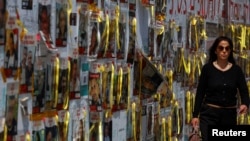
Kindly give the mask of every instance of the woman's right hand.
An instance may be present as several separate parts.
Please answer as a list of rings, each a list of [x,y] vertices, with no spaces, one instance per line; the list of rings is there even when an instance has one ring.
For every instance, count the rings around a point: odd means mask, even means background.
[[[192,118],[191,123],[192,127],[196,129],[199,125],[199,119],[197,118]]]

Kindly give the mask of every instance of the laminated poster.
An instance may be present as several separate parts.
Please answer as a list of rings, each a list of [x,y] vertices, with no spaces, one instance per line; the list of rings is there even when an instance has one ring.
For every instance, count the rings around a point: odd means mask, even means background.
[[[7,78],[12,78],[17,76],[17,70],[19,65],[18,64],[18,50],[19,42],[18,38],[19,38],[18,30],[17,28],[11,29],[12,28],[7,29],[6,27],[6,39],[4,53],[4,64],[5,74]]]
[[[32,141],[44,141],[45,139],[45,125],[43,121],[44,120],[35,120],[31,122],[32,128]]]
[[[102,118],[104,118],[103,127],[103,141],[112,141],[112,127],[113,129],[112,124],[112,119],[110,113],[106,113],[104,117]]]
[[[135,63],[134,76],[135,76],[134,80],[136,81],[135,90],[135,95],[142,94],[143,97],[146,97],[151,96],[157,93],[161,94],[164,98],[166,98],[169,103],[172,97],[172,94],[168,92],[168,85],[167,81],[152,63],[138,50],[138,52],[137,56],[138,60]]]
[[[112,140],[114,141],[118,141],[118,140],[122,141],[126,141],[127,139],[125,138],[127,138],[126,134],[127,128],[127,122],[126,124],[127,118],[127,114],[126,110],[122,110],[118,111],[114,113],[113,112],[112,121],[112,130],[109,131],[112,131]],[[110,140],[105,140],[105,139],[104,137],[104,141],[108,141]]]
[[[85,124],[84,109],[80,107],[80,108],[75,109],[75,110],[73,114],[74,115],[73,120],[73,135],[72,133],[73,137],[73,140],[79,141],[77,140],[81,141],[85,139]]]
[[[57,124],[56,117],[46,117],[44,123],[45,121],[45,141],[50,141],[57,140],[58,138],[58,128]]]
[[[21,33],[19,34],[26,35],[30,35],[35,36],[37,34],[38,30],[38,8],[37,8],[39,4],[37,1],[38,0],[19,0],[15,2],[17,4],[18,8],[18,12],[20,19],[21,24],[24,24],[20,26]],[[23,28],[24,28],[29,32],[25,33],[22,33],[23,31],[22,27]],[[21,38],[23,38],[22,36]]]
[[[88,33],[90,33],[88,39],[89,37],[88,48],[88,54],[90,58],[93,58],[97,56],[97,52],[99,48],[99,41],[100,43],[99,39],[100,41],[99,37],[100,39],[99,35],[100,37],[99,33],[100,34],[98,29],[98,25],[97,23],[92,21],[91,23],[90,21],[90,25],[88,29]]]
[[[25,93],[33,91],[32,90],[33,85],[32,82],[32,77],[34,68],[35,54],[35,46],[32,46],[27,43],[23,42],[22,42],[20,46],[20,65],[21,69],[20,74],[20,81],[21,93]],[[27,38],[32,38],[29,40],[35,41],[34,36],[30,35],[29,36],[25,36],[25,38],[28,42],[29,39]]]
[[[57,92],[58,86],[58,79],[59,71],[58,62],[58,57],[54,56],[50,56],[50,57],[47,62],[47,66],[46,79],[44,80],[47,80],[46,83],[45,104],[45,109],[48,109],[55,108],[57,103],[58,90]]]
[[[101,75],[100,73],[96,73],[90,72],[89,75],[89,104],[92,112],[93,111],[100,111],[101,109]]]
[[[45,46],[49,51],[53,52],[57,51],[57,49],[54,44],[51,35],[51,25],[52,27],[51,14],[52,8],[51,1],[47,0],[41,0],[39,1],[38,10],[38,16],[39,30],[40,36],[42,40],[43,46]]]
[[[29,117],[32,113],[32,95],[29,93],[25,93],[27,94],[19,94],[18,101],[18,121],[17,130],[19,135],[23,135],[25,138],[26,133],[30,133],[31,131],[30,121]],[[21,141],[22,136],[18,137]]]
[[[73,57],[70,61],[71,65],[69,66],[71,66],[70,71],[71,69],[70,74],[70,81],[69,79],[70,83],[69,81],[70,88],[70,92],[71,98],[80,98],[80,59],[74,58]]]
[[[65,0],[56,0],[56,47],[66,47],[67,43],[68,28],[67,23],[68,25],[68,21],[67,14],[68,16],[67,9],[67,1]]]
[[[18,105],[18,82],[12,82],[7,84],[7,99],[6,97],[7,103],[6,118],[7,134],[7,138],[10,139],[14,139],[17,134],[17,123]]]
[[[44,59],[40,57],[37,57],[37,60],[35,65],[34,74],[34,86],[33,103],[33,113],[37,113],[42,112],[44,111],[45,101],[45,88],[46,84],[45,82],[46,78],[45,72],[46,74],[46,69],[44,65]]]
[[[66,110],[59,110],[58,113],[58,136],[59,134],[58,139],[58,141],[65,141],[67,139],[68,135],[68,131],[69,127],[68,129],[69,121],[69,112]]]
[[[79,54],[82,55],[86,56],[87,54],[87,44],[88,40],[87,39],[88,35],[87,31],[88,21],[88,11],[87,13],[88,3],[86,2],[78,4],[80,5],[79,12],[79,19],[78,36],[78,42],[79,50]]]
[[[69,78],[70,71],[68,65],[69,67],[69,63],[68,58],[60,58],[60,62],[59,77],[58,92],[57,109],[65,109],[67,108],[67,104],[69,99],[69,82],[70,76]]]

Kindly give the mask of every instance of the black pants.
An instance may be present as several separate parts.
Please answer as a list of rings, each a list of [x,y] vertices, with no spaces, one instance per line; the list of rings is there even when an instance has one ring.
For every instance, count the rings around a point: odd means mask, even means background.
[[[202,137],[202,141],[208,141],[208,134],[210,133],[208,130],[208,125],[236,125],[237,123],[237,109],[235,108],[217,108],[209,106],[204,104],[201,110],[199,120],[200,118],[200,129]]]

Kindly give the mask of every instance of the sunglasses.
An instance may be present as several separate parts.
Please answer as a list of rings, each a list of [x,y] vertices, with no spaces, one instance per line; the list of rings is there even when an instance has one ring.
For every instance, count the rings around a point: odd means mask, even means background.
[[[221,51],[223,51],[225,48],[226,51],[230,51],[230,47],[226,46],[228,47],[218,46],[218,50]]]

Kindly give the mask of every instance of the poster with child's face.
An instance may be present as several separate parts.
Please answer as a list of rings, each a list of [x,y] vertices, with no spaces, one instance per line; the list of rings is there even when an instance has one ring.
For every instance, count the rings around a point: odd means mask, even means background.
[[[56,0],[56,16],[57,14],[56,19],[56,47],[66,47],[67,43],[67,25],[68,21],[67,6],[67,1],[65,0]]]
[[[98,28],[96,27],[98,27],[97,23],[93,22],[91,22],[88,30],[89,31],[87,32],[91,34],[88,34],[88,38],[89,39],[88,46],[88,55],[93,57],[97,55],[97,53],[99,46],[99,33],[100,35]]]
[[[69,62],[68,63],[68,58],[60,58],[60,62],[59,77],[59,82],[61,82],[57,85],[59,85],[58,90],[58,94],[57,109],[61,109],[68,108],[64,106],[67,105],[69,97],[69,72],[70,74],[68,66]]]
[[[129,74],[130,73],[126,72],[123,74],[122,78],[123,76],[122,80],[123,78],[122,83],[122,93],[121,100],[121,104],[123,108],[127,108],[128,100],[128,96],[129,92],[128,91],[128,87],[130,82],[129,81]],[[125,72],[126,70],[128,68],[124,68]]]
[[[5,50],[4,65],[5,71],[6,69],[5,74],[7,78],[14,77],[17,75],[18,61],[18,29],[6,29],[6,35]]]
[[[46,0],[40,0],[39,2],[38,13],[39,29],[39,30],[43,31],[44,34],[50,34],[50,23],[51,23],[50,19],[51,15],[50,16],[51,10],[51,5],[50,3],[45,1]]]
[[[58,113],[58,141],[63,141],[67,140],[68,134],[68,128],[67,128],[69,125],[68,126],[69,122],[69,112],[66,110],[59,110]]]
[[[46,80],[46,85],[45,102],[45,109],[55,108],[58,100],[57,98],[58,94],[57,89],[58,89],[59,73],[59,67],[57,66],[61,65],[59,63],[59,59],[55,54],[51,55],[47,61]]]
[[[7,130],[8,128],[7,136],[11,138],[14,138],[17,134],[17,122],[18,102],[18,89],[19,85],[18,82],[12,82],[7,84],[7,96],[6,100],[7,100],[6,120]]]
[[[96,73],[90,72],[89,75],[89,100],[90,100],[89,102],[90,106],[91,106],[96,110],[98,111],[102,109],[100,109],[101,103],[101,82],[100,73]]]
[[[52,38],[51,33],[55,33],[51,31],[51,27],[53,26],[54,28],[54,22],[51,22],[52,18],[50,17],[54,15],[51,14],[52,7],[51,3],[53,2],[49,0],[41,0],[39,1],[38,10],[38,16],[39,32],[42,40],[47,49],[52,52],[57,51],[57,49],[54,44]]]
[[[30,46],[26,44],[21,44],[20,47],[20,67],[21,72],[20,79],[21,93],[25,93],[30,92],[32,91],[33,83],[33,78],[34,66],[35,46]],[[33,37],[32,35],[31,37]]]
[[[51,18],[50,20],[51,16],[50,14],[51,12],[51,5],[50,1],[45,0],[41,0],[39,1],[38,14],[38,18],[39,30],[41,34],[41,38],[46,42],[50,42],[51,40],[50,33],[51,35],[51,28],[50,30],[51,24]]]
[[[80,141],[81,141],[85,139],[85,118],[83,112],[84,112],[82,108],[77,108],[74,112],[73,127],[74,131],[73,129],[73,140]]]
[[[72,58],[71,63],[70,67],[71,65],[70,71],[71,69],[70,74],[70,93],[74,95],[74,98],[79,98],[80,96],[80,67],[79,63],[80,65],[79,61],[80,63],[79,59],[73,59]]]
[[[42,112],[44,108],[45,96],[45,82],[46,78],[45,80],[46,75],[45,74],[46,70],[43,66],[42,68],[43,64],[39,69],[35,69],[34,72],[34,93],[33,97],[34,95],[33,102],[33,111],[34,113],[41,112]],[[42,58],[38,57],[38,62],[42,61]]]
[[[79,28],[78,37],[79,41],[78,39],[79,53],[81,55],[87,55],[87,34],[88,36],[87,32],[88,18],[87,10],[88,4],[89,3],[81,3],[81,6],[79,12]]]
[[[53,141],[57,140],[58,136],[58,129],[56,119],[55,117],[49,117],[45,118],[45,140],[48,141]]]
[[[32,126],[32,141],[44,141],[45,139],[45,128],[44,121],[42,120],[35,120],[31,122]]]

